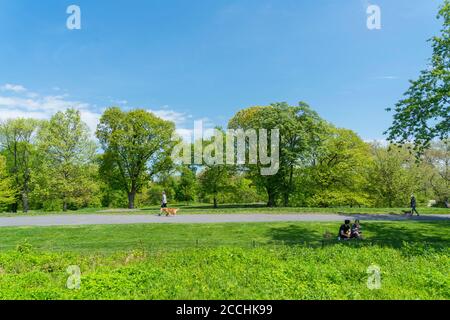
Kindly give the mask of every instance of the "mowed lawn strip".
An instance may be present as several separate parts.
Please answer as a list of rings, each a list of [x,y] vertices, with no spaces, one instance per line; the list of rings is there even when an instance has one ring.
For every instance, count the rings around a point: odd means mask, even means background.
[[[328,232],[329,241],[336,239],[337,234],[340,223],[332,222],[274,222],[272,223],[234,223],[212,224],[152,224],[118,225],[71,226],[57,227],[9,227],[0,229],[0,251],[10,250],[25,242],[37,250],[48,251],[85,251],[106,252],[125,251],[137,248],[148,247],[166,249],[205,246],[248,246],[263,245],[269,243],[287,244],[312,243],[319,243],[327,239],[323,236]],[[450,221],[403,221],[399,222],[362,222],[363,232],[366,242],[371,241],[382,244],[401,245],[403,241],[410,242],[424,243],[429,242],[445,246],[450,244]]]

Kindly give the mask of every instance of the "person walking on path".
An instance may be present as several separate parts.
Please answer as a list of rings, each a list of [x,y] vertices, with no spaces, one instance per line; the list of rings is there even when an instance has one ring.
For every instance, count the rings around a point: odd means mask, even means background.
[[[412,216],[415,212],[416,213],[418,217],[419,215],[419,214],[417,210],[416,209],[416,199],[414,195],[412,193],[411,198],[410,204],[411,210],[411,214]]]
[[[162,208],[166,208],[167,206],[167,197],[165,191],[163,191],[162,194],[162,201],[161,206]]]
[[[167,208],[167,197],[165,191],[163,191],[162,194],[161,207],[160,211],[159,216],[161,216],[163,211],[163,208]]]

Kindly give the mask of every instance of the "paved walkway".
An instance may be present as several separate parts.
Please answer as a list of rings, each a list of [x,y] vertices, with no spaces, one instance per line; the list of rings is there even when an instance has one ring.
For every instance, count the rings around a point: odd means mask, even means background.
[[[293,222],[298,221],[321,222],[340,222],[347,218],[352,220],[357,219],[364,221],[404,221],[408,220],[423,221],[432,221],[441,220],[450,221],[450,215],[425,215],[418,217],[407,218],[401,215],[377,214],[358,214],[354,215],[334,214],[212,214],[190,215],[182,215],[174,217],[169,217],[154,215],[109,215],[86,214],[82,215],[56,215],[34,216],[0,217],[0,227],[27,226],[53,226],[76,225],[97,225],[120,224],[136,224],[159,223],[218,223],[261,222]]]

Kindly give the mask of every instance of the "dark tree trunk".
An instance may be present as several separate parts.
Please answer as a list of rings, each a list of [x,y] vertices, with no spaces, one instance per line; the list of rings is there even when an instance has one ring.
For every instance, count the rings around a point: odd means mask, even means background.
[[[289,178],[288,187],[284,195],[284,206],[287,207],[289,206],[289,201],[290,195],[294,188],[293,187],[293,173],[294,169],[293,166],[290,166]]]
[[[17,213],[18,207],[18,203],[16,202],[11,205],[11,210],[13,213]]]
[[[288,207],[289,205],[289,192],[285,192],[284,195],[284,202],[283,200],[284,204],[284,207]]]
[[[215,194],[213,198],[214,202],[214,207],[215,209],[218,208],[217,198]]]
[[[128,209],[134,209],[135,207],[135,200],[136,192],[137,191],[133,190],[132,191],[128,193]]]
[[[27,213],[29,209],[28,192],[29,194],[28,181],[28,175],[26,175],[24,184],[23,188],[22,197],[23,213]]]
[[[268,194],[268,201],[267,206],[270,207],[275,207],[276,205],[276,199],[274,190],[271,189],[273,188],[270,188],[267,190]]]
[[[23,213],[27,213],[29,209],[28,195],[26,191],[25,190],[22,194]]]

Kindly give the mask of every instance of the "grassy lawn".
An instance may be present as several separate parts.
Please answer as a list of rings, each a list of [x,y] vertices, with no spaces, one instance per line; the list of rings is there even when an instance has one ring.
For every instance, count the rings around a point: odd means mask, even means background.
[[[340,223],[332,222],[277,222],[275,223],[235,223],[213,224],[153,224],[119,225],[73,226],[55,227],[22,227],[0,228],[0,250],[14,249],[25,240],[36,249],[46,251],[113,252],[130,250],[142,247],[156,249],[180,248],[196,246],[216,246],[220,245],[247,246],[270,244],[296,244],[300,243],[321,244],[326,232],[336,235]],[[450,244],[450,221],[431,221],[427,222],[409,221],[403,222],[363,222],[363,229],[366,242],[373,241],[393,245],[401,245],[402,241],[440,243]]]
[[[361,208],[353,207],[320,208],[298,207],[285,207],[269,208],[262,204],[233,204],[221,205],[215,210],[212,205],[206,204],[195,204],[187,205],[183,203],[170,204],[170,207],[180,208],[180,214],[241,214],[264,213],[274,214],[291,213],[300,213],[304,214],[311,213],[325,213],[364,214],[403,214],[403,210],[408,210],[408,208]],[[125,209],[91,208],[87,208],[74,211],[68,211],[64,214],[153,214],[159,213],[159,206],[150,206],[132,210]],[[419,207],[418,210],[420,214],[450,214],[450,208]],[[27,212],[28,216],[38,215],[63,214],[63,212],[49,212],[34,210]],[[11,217],[25,215],[22,213],[15,214],[3,212],[0,216]]]
[[[66,227],[0,228],[0,299],[418,299],[450,299],[449,261],[450,223],[446,221],[406,221],[402,222],[369,222],[363,224],[365,241],[339,243],[333,240],[322,242],[324,232],[337,233],[338,223],[248,223],[173,225],[117,225]],[[69,290],[65,286],[68,275],[65,271],[69,265],[78,265],[82,273],[80,290]],[[367,289],[367,268],[373,263],[381,268],[382,286],[379,290]]]

